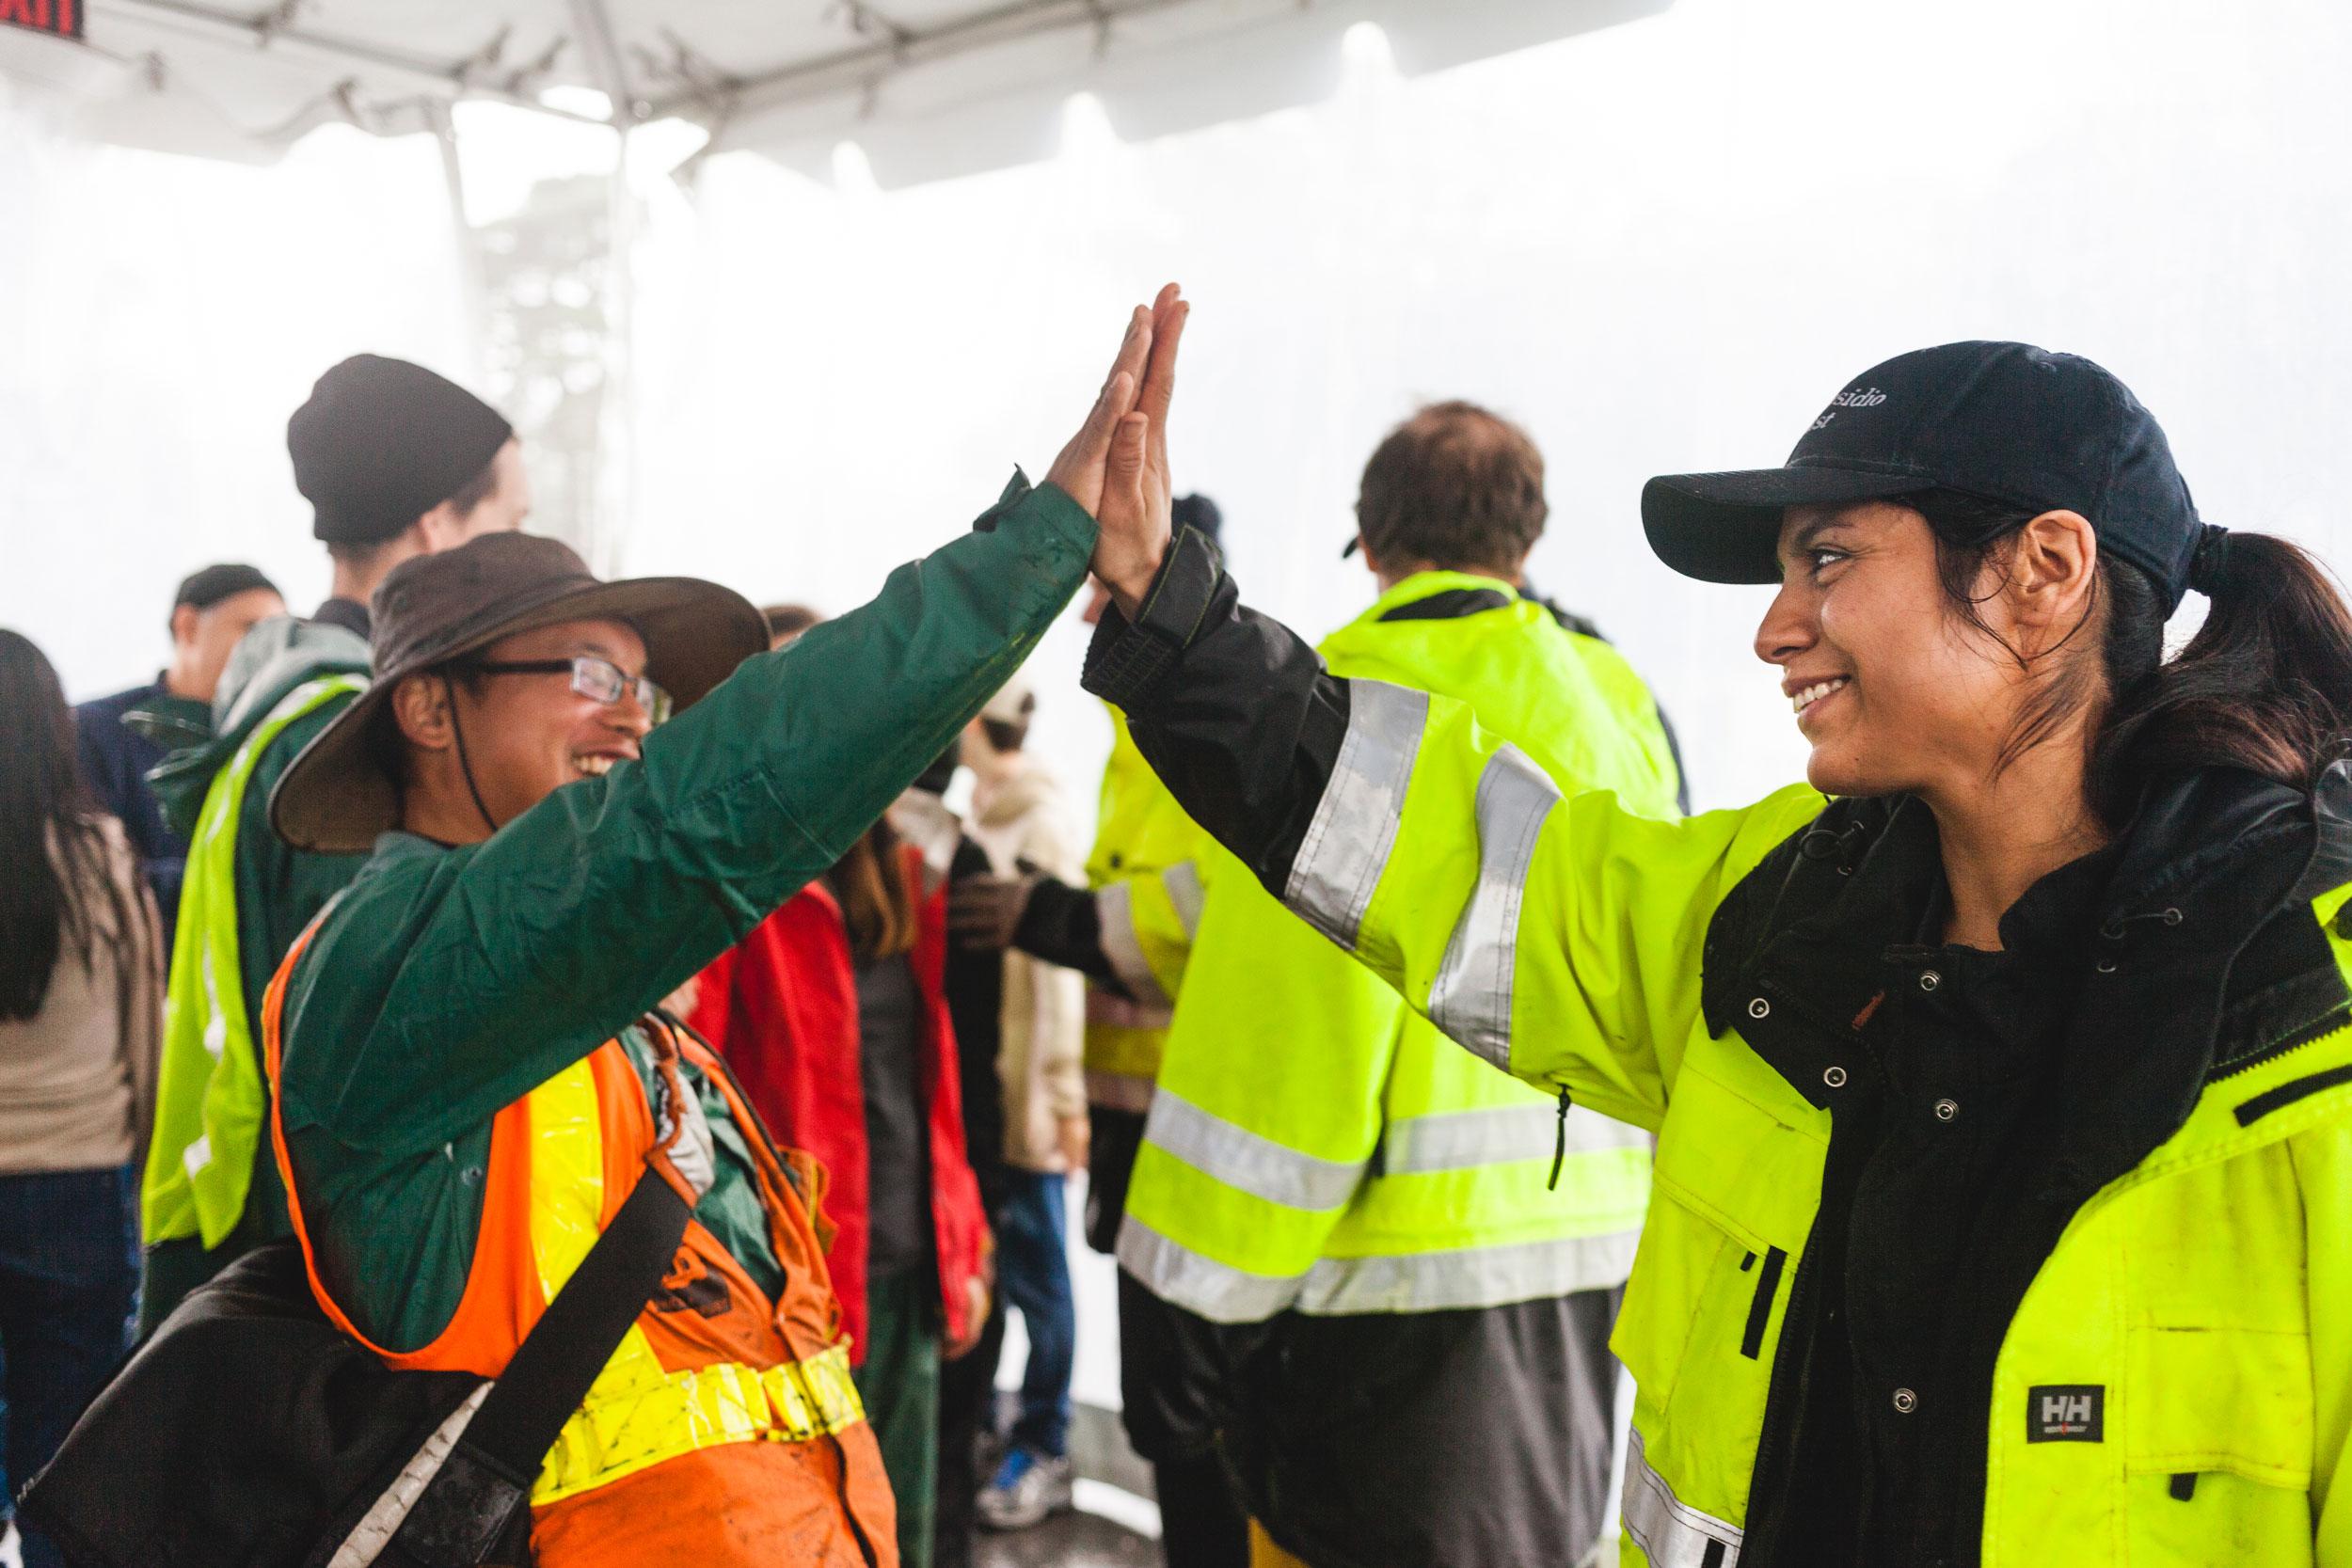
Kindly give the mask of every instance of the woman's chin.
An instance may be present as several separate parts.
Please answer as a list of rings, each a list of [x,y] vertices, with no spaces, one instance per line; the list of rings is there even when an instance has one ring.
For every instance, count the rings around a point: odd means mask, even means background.
[[[1866,797],[1888,793],[1891,787],[1876,769],[1869,768],[1851,754],[1829,745],[1817,743],[1809,755],[1806,768],[1806,781],[1811,787],[1824,795],[1834,797]]]

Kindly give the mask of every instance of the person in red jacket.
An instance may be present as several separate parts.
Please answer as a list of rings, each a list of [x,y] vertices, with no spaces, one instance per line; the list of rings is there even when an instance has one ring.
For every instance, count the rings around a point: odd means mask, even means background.
[[[691,1022],[723,1054],[776,1140],[813,1154],[828,1173],[819,1211],[836,1230],[827,1253],[861,1389],[898,1501],[901,1560],[912,1568],[929,1568],[936,1488],[936,1424],[940,1362],[969,1351],[987,1321],[989,1238],[980,1196],[964,1147],[957,1050],[942,990],[946,941],[944,888],[926,889],[920,854],[883,823],[878,823],[825,879],[805,888],[701,974]]]

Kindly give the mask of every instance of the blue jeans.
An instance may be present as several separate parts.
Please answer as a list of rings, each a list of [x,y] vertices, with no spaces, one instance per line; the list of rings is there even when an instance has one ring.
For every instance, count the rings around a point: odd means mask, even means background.
[[[12,1485],[22,1486],[37,1475],[129,1348],[137,1276],[133,1171],[122,1168],[0,1175],[0,1357],[5,1357],[6,1467]],[[56,1544],[28,1528],[24,1534],[25,1568],[61,1568],[63,1560]]]
[[[1011,1443],[1055,1458],[1066,1456],[1075,1345],[1074,1304],[1067,1259],[1066,1177],[1015,1169],[1006,1172],[1010,1193],[1001,1212],[997,1233],[998,1287],[1006,1305],[1021,1312],[1029,1347],[1020,1400],[1020,1413],[1010,1435]]]

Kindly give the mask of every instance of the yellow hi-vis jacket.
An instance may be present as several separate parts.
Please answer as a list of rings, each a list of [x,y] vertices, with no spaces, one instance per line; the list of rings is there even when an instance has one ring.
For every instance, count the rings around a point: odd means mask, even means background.
[[[1102,947],[1127,995],[1092,986],[1089,990],[1084,1058],[1089,1097],[1092,1104],[1138,1113],[1150,1105],[1177,988],[1202,901],[1198,859],[1210,841],[1179,806],[1136,748],[1122,715],[1111,708],[1115,742],[1103,779],[1097,836],[1085,867],[1097,902]]]
[[[1667,823],[1635,815],[1605,792],[1564,798],[1554,782],[1456,704],[1362,679],[1350,683],[1349,734],[1288,880],[1289,901],[1455,1039],[1523,1079],[1658,1133],[1653,1196],[1613,1346],[1638,1384],[1623,1509],[1627,1568],[1740,1568],[1747,1533],[1778,1501],[1752,1493],[1783,1329],[1820,1210],[1833,1108],[1863,1071],[1861,1024],[1804,1020],[1824,1061],[1794,1078],[1758,1054],[1803,998],[1766,982],[1731,994],[1712,1018],[1713,917],[1752,871],[1789,845],[1809,860],[1822,797],[1795,786],[1751,807]],[[2283,984],[2222,1019],[2257,1044],[2207,1073],[2169,1136],[2075,1206],[2000,1333],[1990,1378],[1979,1556],[1983,1568],[2352,1568],[2352,1033],[2329,966],[2352,976],[2352,892],[2341,861],[2352,779],[2340,764],[2319,804],[2322,855],[2275,916],[2278,935],[2314,952],[2323,1012]],[[2081,1006],[2092,1032],[2127,1016],[2146,1045],[2172,1024],[2144,1016],[2169,968],[2194,964],[2199,887],[2227,889],[2230,874],[2208,845],[2181,863],[2166,907],[2137,931],[2102,930],[2138,963],[2104,960]],[[1804,1561],[1803,1542],[1781,1540],[1775,1562]]]
[[[1649,1191],[1648,1139],[1633,1129],[1520,1084],[1455,1048],[1391,990],[1287,911],[1226,851],[1205,850],[1206,892],[1118,1243],[1121,1264],[1158,1296],[1217,1323],[1256,1322],[1289,1308],[1327,1316],[1494,1307],[1624,1283]],[[1320,646],[1332,671],[1457,696],[1568,788],[1613,787],[1634,810],[1674,815],[1677,774],[1650,692],[1606,642],[1564,629],[1549,611],[1489,578],[1429,571],[1403,581]],[[1549,1186],[1556,1145],[1563,1154],[1556,1191]]]

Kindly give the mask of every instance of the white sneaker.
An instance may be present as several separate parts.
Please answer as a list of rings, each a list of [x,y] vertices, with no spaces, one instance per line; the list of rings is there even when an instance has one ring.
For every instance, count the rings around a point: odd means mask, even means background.
[[[1067,1457],[1048,1457],[1018,1446],[1009,1452],[987,1487],[980,1494],[977,1506],[980,1521],[994,1530],[1015,1530],[1032,1528],[1055,1513],[1069,1511],[1073,1506],[1073,1465]]]

